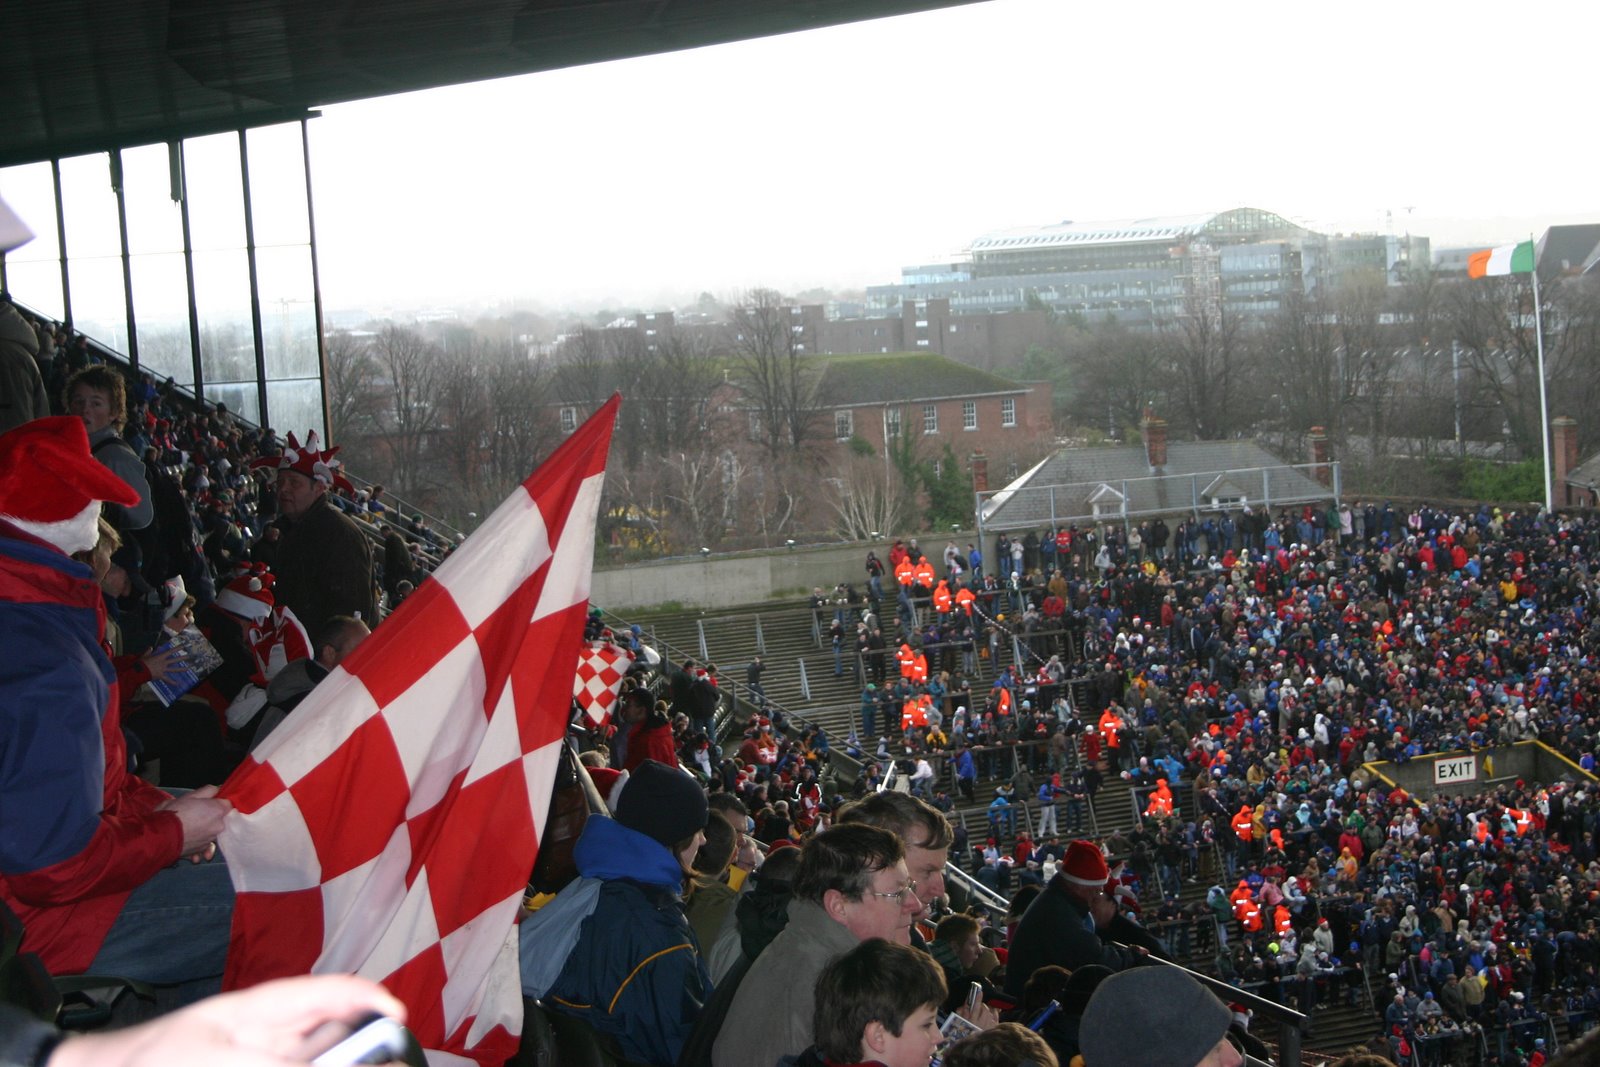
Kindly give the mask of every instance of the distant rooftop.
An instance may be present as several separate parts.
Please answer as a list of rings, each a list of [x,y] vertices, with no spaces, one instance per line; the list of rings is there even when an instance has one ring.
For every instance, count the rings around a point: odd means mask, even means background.
[[[1106,221],[1066,221],[1050,225],[996,231],[976,238],[969,247],[972,253],[1009,251],[1035,248],[1132,243],[1186,239],[1208,234],[1223,237],[1255,232],[1306,233],[1305,229],[1276,214],[1252,208],[1238,208],[1220,212]]]
[[[1025,393],[1029,385],[978,369],[942,356],[922,353],[817,356],[824,366],[817,390],[818,403],[824,406],[843,407],[1002,393]]]

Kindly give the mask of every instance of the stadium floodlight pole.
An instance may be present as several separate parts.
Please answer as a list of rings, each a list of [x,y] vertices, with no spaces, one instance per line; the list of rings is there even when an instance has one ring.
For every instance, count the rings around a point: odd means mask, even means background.
[[[1549,421],[1542,327],[1541,302],[1536,259],[1531,273],[1536,337],[1537,370],[1539,379],[1540,425],[1543,462],[1544,494],[1544,505],[1547,512],[1553,511],[1553,492],[1550,425]]]

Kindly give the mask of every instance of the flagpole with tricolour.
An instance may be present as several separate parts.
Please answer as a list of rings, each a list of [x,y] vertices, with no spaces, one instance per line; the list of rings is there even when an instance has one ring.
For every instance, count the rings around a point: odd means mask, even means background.
[[[1543,465],[1544,507],[1547,512],[1553,510],[1554,496],[1553,492],[1550,430],[1542,332],[1542,317],[1538,275],[1536,269],[1536,247],[1532,238],[1525,242],[1488,249],[1473,253],[1468,258],[1468,278],[1477,278],[1526,273],[1531,275],[1536,339],[1537,372],[1539,381],[1540,429]]]
[[[1540,295],[1539,279],[1535,263],[1531,273],[1536,338],[1537,367],[1539,380],[1540,419],[1541,442],[1543,449],[1544,487],[1544,505],[1547,512],[1553,511],[1553,471],[1551,453],[1551,434],[1548,408],[1542,325],[1542,303]]]

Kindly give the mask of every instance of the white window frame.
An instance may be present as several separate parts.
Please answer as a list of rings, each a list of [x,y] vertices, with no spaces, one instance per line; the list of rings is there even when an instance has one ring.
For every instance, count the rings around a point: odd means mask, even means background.
[[[559,411],[559,419],[562,434],[569,434],[574,433],[578,425],[577,412],[575,406],[562,406]]]
[[[853,410],[846,409],[835,412],[835,431],[836,439],[841,441],[849,439],[854,436],[853,421]]]
[[[898,439],[901,435],[903,427],[902,412],[899,407],[886,407],[884,411],[884,433],[886,439]]]
[[[1001,426],[1007,428],[1016,427],[1016,403],[1015,398],[1001,398]]]
[[[923,435],[935,435],[939,432],[938,417],[938,406],[934,404],[924,404],[923,409]]]
[[[975,431],[979,429],[977,407],[976,401],[968,400],[962,402],[963,431]]]

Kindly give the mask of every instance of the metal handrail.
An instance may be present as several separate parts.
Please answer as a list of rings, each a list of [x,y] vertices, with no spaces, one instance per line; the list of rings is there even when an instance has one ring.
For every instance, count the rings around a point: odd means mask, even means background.
[[[1227,1002],[1243,1003],[1248,1010],[1279,1023],[1279,1061],[1283,1064],[1299,1064],[1301,1060],[1301,1037],[1310,1024],[1305,1014],[1209,975],[1198,972],[1174,962],[1151,955],[1144,957],[1147,963],[1177,968]],[[1112,942],[1123,949],[1132,951],[1132,947],[1119,942]]]
[[[1005,897],[981,883],[972,875],[953,862],[946,862],[944,873],[947,881],[953,877],[965,887],[973,899],[989,910],[1003,915],[1009,912],[1010,904]]]

